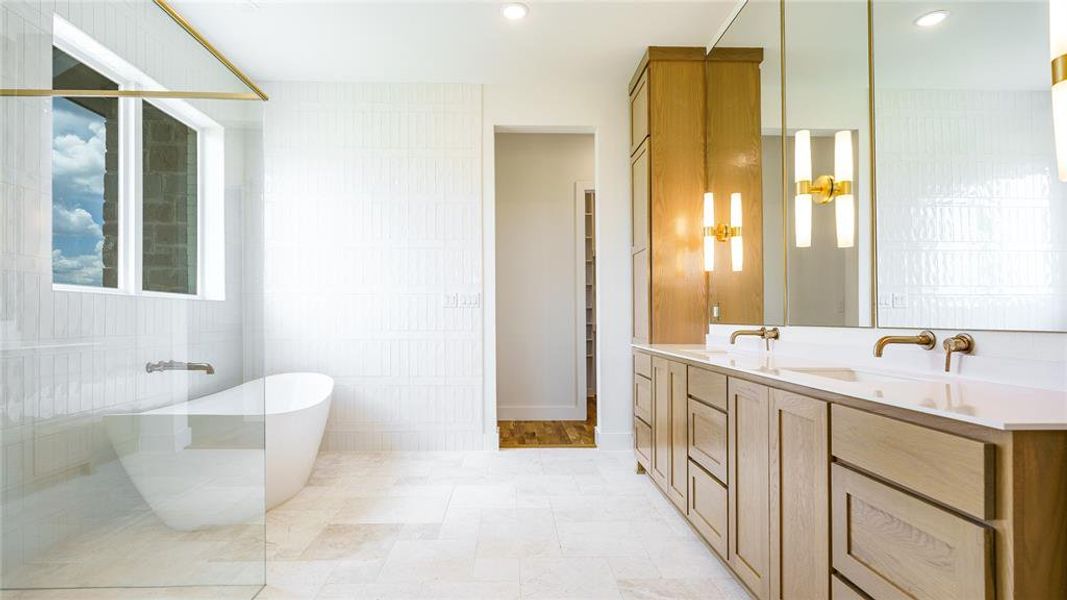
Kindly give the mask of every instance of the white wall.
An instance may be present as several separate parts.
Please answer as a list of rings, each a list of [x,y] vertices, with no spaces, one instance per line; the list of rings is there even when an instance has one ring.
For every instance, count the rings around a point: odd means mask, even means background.
[[[265,193],[264,349],[267,372],[314,371],[334,376],[336,385],[324,446],[333,450],[396,450],[475,449],[483,447],[482,399],[482,330],[481,115],[481,88],[475,85],[270,83],[271,99],[265,110]],[[454,306],[446,306],[449,293],[459,295]]]
[[[0,261],[0,486],[2,490],[2,547],[4,575],[56,542],[106,521],[148,510],[119,468],[101,424],[103,414],[148,409],[236,385],[242,381],[242,199],[245,188],[241,132],[226,131],[226,301],[202,301],[96,292],[54,292],[51,283],[51,209],[52,139],[51,100],[46,98],[0,98]],[[176,89],[223,89],[233,78],[197,45],[151,2],[55,2],[54,11],[154,78]],[[0,8],[3,66],[0,70],[0,88],[51,88],[52,3],[4,2]],[[145,374],[145,362],[170,358],[212,362],[218,371],[212,377],[197,373]],[[246,114],[247,107],[213,101],[196,106],[223,124]],[[105,481],[100,475],[109,470],[120,475]],[[7,578],[4,584],[17,586],[21,580]],[[166,544],[160,544],[159,556],[166,556]]]
[[[586,391],[584,381],[579,382],[579,372],[586,368],[584,273],[585,208],[576,200],[575,186],[579,182],[592,182],[594,171],[594,139],[592,135],[499,133],[495,134],[496,217],[496,275],[497,386],[498,418],[505,420],[584,420],[586,416]]]
[[[484,163],[482,173],[485,271],[490,274],[496,270],[494,134],[497,128],[544,131],[549,127],[559,132],[595,133],[595,161],[597,272],[597,383],[598,411],[597,444],[601,449],[627,449],[632,447],[630,322],[631,308],[629,153],[629,120],[626,81],[591,81],[586,84],[534,85],[489,85],[484,88],[482,135]],[[486,287],[485,304],[485,411],[483,416],[487,447],[496,442],[497,401],[496,354],[499,343],[496,330],[496,300],[494,288]]]

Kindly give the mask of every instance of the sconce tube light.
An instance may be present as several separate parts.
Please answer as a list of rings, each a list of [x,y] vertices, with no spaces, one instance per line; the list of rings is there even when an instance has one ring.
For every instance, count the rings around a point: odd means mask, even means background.
[[[794,206],[795,230],[795,245],[799,248],[807,248],[811,247],[812,241],[812,199],[810,194],[800,194],[795,197]]]
[[[812,222],[812,197],[810,193],[800,193],[802,184],[810,184],[812,177],[811,147],[810,130],[800,130],[795,133],[794,144],[794,180],[797,185],[798,191],[794,200],[795,236],[795,243],[798,248],[806,248],[811,247]]]
[[[1050,28],[1050,45],[1052,80],[1052,106],[1058,165],[1058,174],[1061,181],[1067,182],[1067,0],[1050,0],[1049,6]]]
[[[704,234],[703,242],[704,244],[704,267],[705,271],[710,272],[714,271],[715,252],[714,243],[715,245],[714,229],[715,223],[714,194],[709,192],[704,194],[703,220]]]
[[[796,132],[795,137],[795,145],[794,168],[795,182],[812,181],[812,166],[811,151],[810,130],[801,130]]]
[[[742,195],[736,192],[731,194],[731,228],[738,233],[730,238],[731,244],[731,259],[732,271],[737,272],[742,271],[743,267],[743,237],[740,233],[742,229]]]
[[[843,193],[835,197],[835,213],[837,240],[837,247],[842,248],[851,248],[855,242],[855,204],[854,197],[851,191],[851,184],[854,179],[853,168],[853,156],[852,131],[846,130],[835,133],[835,181],[839,183],[848,182],[849,186],[843,186]]]

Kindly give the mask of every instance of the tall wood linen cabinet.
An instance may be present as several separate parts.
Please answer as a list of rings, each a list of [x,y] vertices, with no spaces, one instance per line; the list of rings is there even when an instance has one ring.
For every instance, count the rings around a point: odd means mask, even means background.
[[[706,108],[705,48],[673,47],[649,47],[630,83],[632,219],[633,316],[632,340],[642,343],[703,343],[707,324],[707,298],[702,248],[703,195],[706,184],[705,148]]]

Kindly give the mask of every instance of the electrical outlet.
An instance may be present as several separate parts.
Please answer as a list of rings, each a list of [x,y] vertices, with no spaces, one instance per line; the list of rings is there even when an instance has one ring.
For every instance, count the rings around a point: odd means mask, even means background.
[[[459,308],[459,293],[446,293],[443,297],[443,306],[446,308]]]
[[[907,298],[905,294],[899,293],[893,293],[892,296],[892,304],[893,308],[905,308],[907,305]]]

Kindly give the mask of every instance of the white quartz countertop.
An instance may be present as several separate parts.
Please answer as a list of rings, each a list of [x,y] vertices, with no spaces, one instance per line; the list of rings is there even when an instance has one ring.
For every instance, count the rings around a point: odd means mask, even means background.
[[[733,371],[741,375],[748,374],[818,390],[1002,430],[1067,430],[1067,392],[987,382],[948,376],[942,377],[919,373],[871,369],[792,356],[733,352],[696,345],[634,344],[632,348]]]

